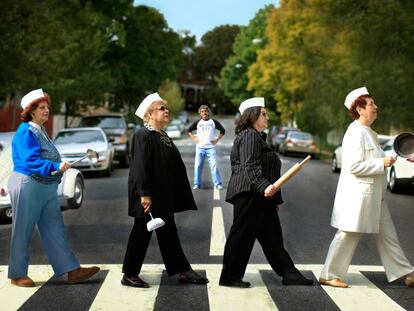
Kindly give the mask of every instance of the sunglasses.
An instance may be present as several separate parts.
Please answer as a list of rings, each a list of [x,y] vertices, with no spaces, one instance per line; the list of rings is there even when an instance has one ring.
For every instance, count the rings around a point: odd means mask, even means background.
[[[261,113],[261,116],[266,117],[268,117],[268,113],[264,111],[261,111],[260,115]]]
[[[157,110],[164,111],[168,111],[168,108],[165,106],[163,105],[155,109]]]

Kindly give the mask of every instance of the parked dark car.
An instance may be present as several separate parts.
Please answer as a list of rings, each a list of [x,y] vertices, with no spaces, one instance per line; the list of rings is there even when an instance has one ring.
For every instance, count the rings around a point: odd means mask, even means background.
[[[106,114],[97,115],[82,117],[80,127],[99,127],[103,129],[111,141],[113,146],[115,150],[115,155],[114,159],[119,161],[121,167],[125,168],[129,167],[131,142],[134,132],[136,129],[135,124],[131,123],[127,124],[123,115],[114,113],[110,113]]]

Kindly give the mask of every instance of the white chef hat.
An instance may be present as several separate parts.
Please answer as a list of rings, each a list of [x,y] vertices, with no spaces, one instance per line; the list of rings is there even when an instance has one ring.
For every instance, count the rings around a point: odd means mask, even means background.
[[[24,96],[23,97],[21,101],[21,106],[24,110],[25,109],[32,103],[41,99],[43,99],[47,100],[50,105],[50,98],[48,94],[43,92],[43,90],[41,89],[37,89],[31,91]]]
[[[139,118],[143,119],[145,113],[152,103],[156,102],[157,101],[162,101],[162,99],[159,95],[158,93],[152,93],[144,98],[144,99],[140,104],[138,108],[135,113]]]
[[[265,107],[264,100],[264,98],[262,97],[252,97],[254,98],[250,98],[242,102],[239,107],[239,110],[241,114],[247,109],[253,107]]]
[[[366,87],[360,87],[362,88],[358,88],[351,91],[346,97],[344,104],[348,109],[350,109],[352,104],[359,96],[366,95],[370,95]]]

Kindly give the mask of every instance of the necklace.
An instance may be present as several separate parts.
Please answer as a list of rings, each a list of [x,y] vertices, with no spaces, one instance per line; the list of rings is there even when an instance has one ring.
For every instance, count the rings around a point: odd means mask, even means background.
[[[162,130],[158,131],[149,124],[147,123],[144,124],[144,125],[148,130],[153,131],[154,131],[159,134],[160,137],[162,142],[167,146],[169,147],[173,147],[173,143],[171,139],[166,133],[166,132]]]

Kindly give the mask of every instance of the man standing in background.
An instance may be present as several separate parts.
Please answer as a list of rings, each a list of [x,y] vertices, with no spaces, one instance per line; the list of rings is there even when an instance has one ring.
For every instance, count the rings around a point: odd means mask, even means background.
[[[200,189],[201,185],[201,176],[205,158],[207,157],[210,167],[211,175],[216,189],[220,190],[223,188],[219,171],[217,167],[216,158],[216,150],[215,146],[225,133],[224,127],[216,120],[211,118],[211,111],[207,105],[201,105],[198,111],[200,115],[201,119],[198,120],[191,125],[188,130],[188,134],[196,144],[194,171],[194,178],[193,189]],[[219,136],[215,138],[215,133],[216,129],[220,132]],[[197,131],[197,135],[193,135],[193,131]]]

